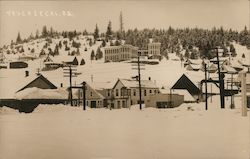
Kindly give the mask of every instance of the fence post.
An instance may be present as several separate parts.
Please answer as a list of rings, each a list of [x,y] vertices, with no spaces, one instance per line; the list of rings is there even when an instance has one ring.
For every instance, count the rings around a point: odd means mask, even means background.
[[[242,116],[247,116],[247,104],[246,89],[246,73],[242,73],[241,76],[241,89],[242,103]]]

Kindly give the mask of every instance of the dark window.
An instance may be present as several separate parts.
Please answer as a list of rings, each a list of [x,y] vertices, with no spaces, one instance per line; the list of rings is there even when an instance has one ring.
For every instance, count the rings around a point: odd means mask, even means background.
[[[119,96],[119,91],[120,90],[116,89],[116,96]]]

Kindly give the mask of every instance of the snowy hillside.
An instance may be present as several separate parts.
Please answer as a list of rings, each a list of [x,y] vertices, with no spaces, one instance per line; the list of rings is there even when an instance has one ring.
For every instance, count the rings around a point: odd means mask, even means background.
[[[79,62],[83,59],[85,60],[85,65],[77,66],[76,68],[79,75],[73,78],[73,85],[77,85],[85,81],[87,82],[96,88],[112,88],[118,78],[130,78],[133,76],[137,75],[137,71],[132,69],[133,67],[131,63],[123,62],[116,62],[104,63],[104,59],[90,61],[90,58],[92,50],[96,51],[101,45],[102,41],[96,41],[96,43],[91,46],[89,45],[90,41],[87,39],[91,39],[94,37],[80,35],[79,37],[72,39],[76,42],[81,44],[79,49],[80,55],[72,56],[68,55],[69,51],[65,51],[65,46],[63,43],[61,49],[59,49],[59,55],[53,56],[49,55],[54,62],[71,61],[76,56]],[[51,71],[41,71],[44,66],[44,60],[48,55],[39,58],[40,51],[46,43],[46,39],[38,39],[27,43],[23,43],[24,54],[31,54],[28,48],[35,50],[33,56],[37,57],[36,59],[27,61],[30,67],[21,69],[0,69],[0,77],[1,81],[0,85],[2,89],[0,91],[0,96],[4,98],[11,98],[17,90],[24,86],[23,81],[27,81],[25,75],[25,71],[29,71],[30,78],[34,78],[39,67],[40,72],[54,84],[58,87],[60,87],[62,83],[64,88],[69,86],[69,78],[65,77],[64,76],[62,67]],[[150,77],[156,84],[160,88],[170,89],[173,85],[181,76],[184,72],[198,87],[198,83],[204,78],[204,72],[200,71],[188,71],[183,65],[183,64],[175,54],[173,53],[169,55],[169,60],[164,59],[157,65],[145,65],[145,70],[141,71],[142,79],[147,79]],[[231,62],[238,63],[239,60],[244,61],[247,63],[250,58],[247,48],[235,43],[234,44],[237,53],[237,57],[232,58]],[[53,39],[49,46],[53,50],[57,43],[67,41],[70,52],[77,49],[71,46],[73,44],[68,39],[64,39],[62,37]],[[13,61],[18,59],[23,54],[17,53],[18,54],[4,54],[6,57],[6,61]],[[208,76],[217,78],[217,73],[212,73]],[[243,53],[246,55],[245,59],[241,58]],[[48,48],[46,48],[44,53],[48,54]],[[226,75],[226,78],[231,78],[231,75]],[[12,85],[5,85],[8,83],[12,83]]]

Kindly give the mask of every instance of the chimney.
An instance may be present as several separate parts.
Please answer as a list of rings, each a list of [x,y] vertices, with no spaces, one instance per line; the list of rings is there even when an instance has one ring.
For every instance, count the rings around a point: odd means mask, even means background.
[[[29,75],[29,71],[25,71],[25,77],[28,77]]]

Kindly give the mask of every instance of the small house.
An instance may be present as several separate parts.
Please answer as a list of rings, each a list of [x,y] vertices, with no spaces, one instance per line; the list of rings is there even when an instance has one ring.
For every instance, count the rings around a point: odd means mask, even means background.
[[[139,83],[137,80],[129,79],[118,79],[112,90],[113,90],[113,97],[111,103],[112,103],[111,107],[118,108],[128,108],[132,105],[139,104]],[[159,93],[159,89],[155,84],[155,83],[150,80],[141,80],[141,91],[142,103],[144,103],[147,97],[150,95]]]
[[[104,96],[91,86],[92,85],[86,84],[85,97],[86,97],[86,106],[90,107],[91,108],[100,108],[104,107],[104,98],[105,100]],[[83,101],[83,89],[78,89],[78,91],[74,94],[76,94],[80,103]]]
[[[14,62],[10,62],[10,64],[9,68],[12,69],[26,68],[28,67],[28,64],[26,62],[20,61],[16,61]]]

